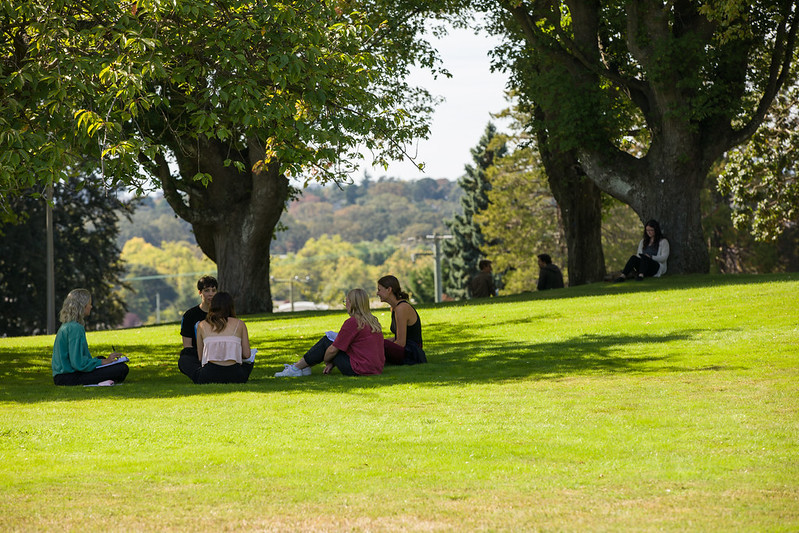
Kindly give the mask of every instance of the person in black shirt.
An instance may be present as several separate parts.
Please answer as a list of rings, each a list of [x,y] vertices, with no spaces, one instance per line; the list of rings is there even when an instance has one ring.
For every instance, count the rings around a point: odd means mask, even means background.
[[[178,364],[180,371],[194,381],[197,373],[202,365],[197,351],[196,332],[196,324],[206,319],[212,300],[218,289],[218,282],[213,276],[202,276],[197,283],[198,292],[201,298],[200,304],[191,308],[185,312],[182,318],[180,332],[182,337],[183,347],[180,353]]]
[[[538,262],[540,269],[539,278],[537,284],[537,290],[541,291],[542,290],[564,288],[564,284],[562,272],[556,265],[552,264],[551,257],[547,254],[538,254]]]
[[[395,365],[409,365],[426,363],[427,359],[423,347],[421,320],[415,309],[408,301],[409,295],[401,289],[398,279],[392,275],[387,275],[379,279],[377,283],[377,295],[381,302],[388,303],[391,309],[391,323],[390,330],[395,336],[391,339],[384,339],[384,345],[386,364]]]

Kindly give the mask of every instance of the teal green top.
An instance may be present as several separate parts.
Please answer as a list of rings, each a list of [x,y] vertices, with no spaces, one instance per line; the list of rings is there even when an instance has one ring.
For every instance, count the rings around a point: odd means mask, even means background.
[[[61,374],[79,372],[91,372],[101,365],[102,361],[98,358],[94,358],[90,355],[84,327],[75,321],[71,321],[61,325],[57,333],[54,344],[52,358],[52,370],[53,376]]]

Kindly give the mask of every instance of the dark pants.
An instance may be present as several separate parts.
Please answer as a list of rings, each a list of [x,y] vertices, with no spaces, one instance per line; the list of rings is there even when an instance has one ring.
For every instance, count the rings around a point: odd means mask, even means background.
[[[194,382],[196,383],[196,374],[201,367],[201,363],[196,348],[191,347],[187,348],[184,347],[180,353],[178,363],[178,367],[180,371]]]
[[[252,363],[245,363],[226,366],[218,365],[214,363],[208,363],[199,369],[195,383],[199,384],[222,383],[246,383],[248,380],[254,366]]]
[[[129,371],[127,364],[123,363],[119,363],[109,366],[101,366],[91,372],[77,372],[60,374],[53,376],[54,385],[65,386],[92,385],[108,380],[112,380],[116,383],[120,383],[124,381]]]
[[[629,277],[631,273],[635,272],[639,275],[643,275],[645,277],[652,277],[659,271],[659,264],[650,257],[646,256],[636,256],[638,255],[630,257],[623,270],[624,277]]]
[[[422,347],[412,341],[406,341],[406,346],[403,347],[387,339],[384,339],[384,349],[387,364],[396,365],[410,365],[427,363],[426,355]]]
[[[316,344],[307,351],[303,358],[310,367],[324,362],[324,355],[326,350],[334,343],[324,335]],[[344,375],[350,376],[354,376],[358,375],[352,368],[349,356],[344,351],[339,351],[334,358],[332,362],[335,367]]]
[[[246,383],[252,371],[254,364],[250,363],[237,364],[225,366],[209,363],[203,367],[197,353],[196,348],[184,348],[181,352],[178,363],[179,370],[187,376],[196,384],[223,383]]]

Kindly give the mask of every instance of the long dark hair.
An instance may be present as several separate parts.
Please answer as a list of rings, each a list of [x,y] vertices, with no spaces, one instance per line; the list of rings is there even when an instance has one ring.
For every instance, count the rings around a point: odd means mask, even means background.
[[[213,330],[218,333],[222,331],[226,327],[228,318],[232,317],[236,317],[233,298],[228,292],[217,292],[214,296],[211,302],[206,321],[211,324]]]
[[[654,240],[653,244],[658,245],[663,236],[660,225],[658,221],[651,218],[645,225],[643,233],[643,239],[644,243],[649,243],[649,238],[646,232],[646,227],[652,227],[655,231],[653,239]]]
[[[408,300],[409,298],[408,293],[402,291],[398,280],[395,276],[391,275],[387,275],[380,278],[377,283],[381,286],[387,288],[391,289],[395,297],[399,300]]]

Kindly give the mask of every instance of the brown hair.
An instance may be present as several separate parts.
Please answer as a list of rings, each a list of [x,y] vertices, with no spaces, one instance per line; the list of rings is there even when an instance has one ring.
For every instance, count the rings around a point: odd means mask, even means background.
[[[232,317],[236,317],[233,298],[228,292],[217,292],[214,296],[211,302],[208,314],[206,320],[212,327],[215,332],[221,332],[226,327],[228,318]]]
[[[212,276],[207,275],[202,277],[198,280],[197,285],[198,291],[202,291],[203,289],[211,287],[214,288],[218,288],[218,283],[216,279]]]
[[[408,293],[402,291],[398,280],[395,276],[391,275],[387,275],[380,278],[377,283],[381,286],[387,288],[391,289],[394,296],[400,300],[408,300],[409,298]]]

